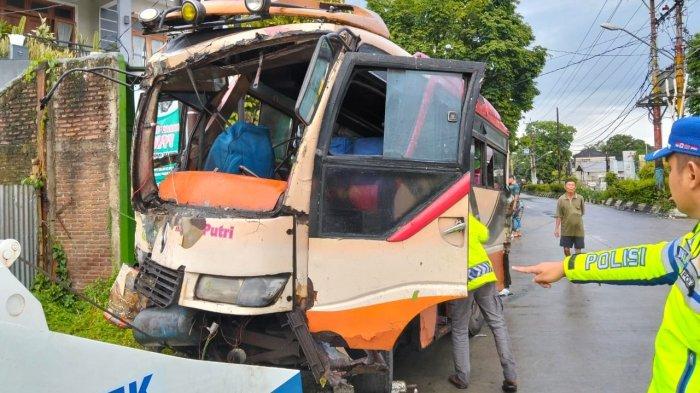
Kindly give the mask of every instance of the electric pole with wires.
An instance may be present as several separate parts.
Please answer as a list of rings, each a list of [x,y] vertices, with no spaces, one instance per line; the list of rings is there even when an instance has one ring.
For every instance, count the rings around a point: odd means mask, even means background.
[[[662,144],[662,134],[661,123],[662,119],[661,110],[662,101],[661,96],[661,91],[659,79],[658,51],[657,44],[657,33],[658,21],[656,17],[656,7],[655,0],[650,0],[648,5],[650,14],[650,26],[651,30],[650,41],[650,65],[652,89],[650,99],[654,136],[654,145],[657,150],[661,148]],[[664,176],[663,163],[661,159],[655,160],[655,178],[657,189],[664,189]]]
[[[687,82],[685,76],[685,56],[683,44],[684,29],[683,26],[683,0],[675,0],[675,25],[676,29],[675,46],[675,57],[674,61],[675,65],[675,92],[676,97],[675,104],[676,116],[679,118],[684,117],[685,95],[687,87]]]

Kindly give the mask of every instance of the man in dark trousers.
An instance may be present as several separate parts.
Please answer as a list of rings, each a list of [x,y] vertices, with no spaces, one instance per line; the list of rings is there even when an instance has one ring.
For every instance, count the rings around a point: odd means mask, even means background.
[[[571,248],[574,248],[576,254],[581,253],[582,249],[585,248],[584,241],[584,228],[583,224],[584,206],[584,201],[582,196],[576,193],[576,184],[574,180],[570,180],[565,183],[566,193],[559,198],[557,204],[556,212],[555,231],[554,230],[555,237],[560,237],[560,246],[563,247],[565,256],[571,256]]]

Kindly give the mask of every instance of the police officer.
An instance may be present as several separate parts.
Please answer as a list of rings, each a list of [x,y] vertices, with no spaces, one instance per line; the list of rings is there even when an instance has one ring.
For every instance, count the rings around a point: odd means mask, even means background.
[[[469,340],[469,324],[473,304],[475,301],[482,313],[486,322],[493,333],[504,374],[503,390],[507,392],[517,392],[515,361],[511,349],[510,340],[503,314],[503,305],[495,285],[497,279],[487,253],[483,246],[489,239],[488,228],[470,214],[468,230],[468,279],[467,288],[470,296],[450,302],[451,304],[453,354],[456,373],[448,378],[449,382],[459,389],[466,389],[469,383],[470,373]]]
[[[664,284],[672,286],[665,305],[663,320],[656,337],[652,378],[648,392],[653,393],[669,392],[682,393],[700,393],[700,369],[698,356],[700,352],[700,284],[699,280],[700,262],[700,222],[691,232],[673,241],[568,256],[561,262],[542,263],[528,267],[513,267],[517,271],[534,274],[534,281],[547,288],[564,277],[575,283],[601,283],[625,285],[657,285]],[[669,187],[677,208],[692,218],[700,219],[700,117],[687,117],[674,122],[669,138],[669,146],[647,155],[646,160],[666,158],[670,164]]]

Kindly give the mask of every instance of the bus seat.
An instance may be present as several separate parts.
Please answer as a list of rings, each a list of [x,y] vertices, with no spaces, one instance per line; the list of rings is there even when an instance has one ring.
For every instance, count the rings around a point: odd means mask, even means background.
[[[348,137],[340,136],[335,136],[331,138],[331,143],[329,149],[330,155],[344,155],[351,154],[353,146],[353,139]]]
[[[274,155],[269,128],[263,125],[258,126],[242,121],[238,121],[229,127],[217,137],[211,148],[204,166],[205,171],[217,171],[232,174],[240,174],[240,166],[245,166],[261,178],[272,178],[274,170]]]
[[[377,155],[381,156],[383,153],[383,138],[379,137],[368,137],[366,138],[359,138],[355,139],[352,148],[352,154],[357,155]]]

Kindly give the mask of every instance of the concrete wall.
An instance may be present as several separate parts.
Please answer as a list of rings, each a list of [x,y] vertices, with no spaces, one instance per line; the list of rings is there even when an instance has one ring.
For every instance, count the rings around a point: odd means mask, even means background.
[[[119,181],[118,127],[119,93],[118,85],[93,75],[78,73],[67,78],[59,88],[47,108],[46,139],[46,174],[45,191],[48,202],[48,220],[52,237],[63,245],[67,255],[68,267],[75,287],[81,289],[96,278],[109,276],[119,258]],[[36,84],[17,79],[0,93],[0,111],[8,116],[0,116],[0,182],[16,184],[31,173],[32,160],[37,156],[36,119]],[[106,66],[119,67],[116,57],[108,55],[70,60],[63,64],[58,73],[68,68]]]
[[[0,60],[0,89],[4,88],[6,85],[19,76],[22,75],[30,63],[29,60]]]

